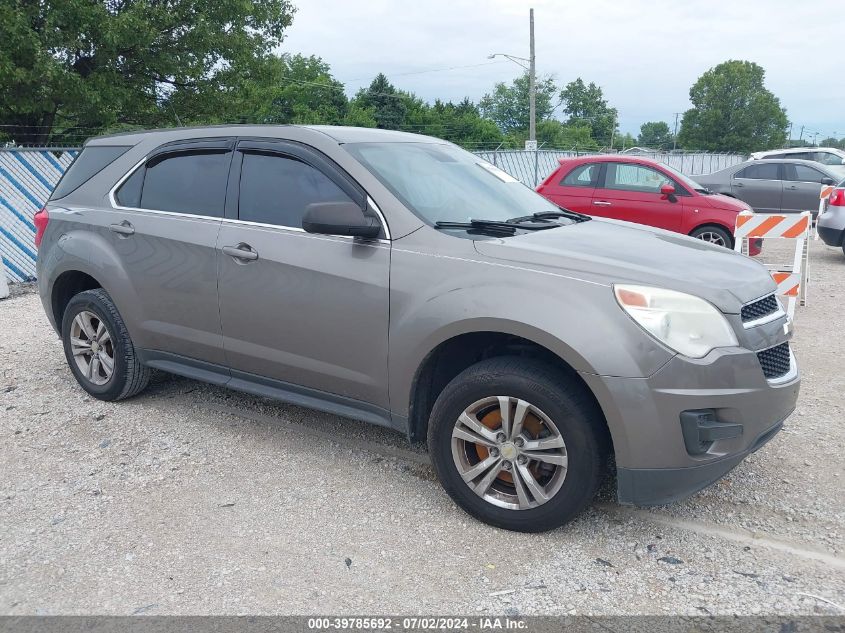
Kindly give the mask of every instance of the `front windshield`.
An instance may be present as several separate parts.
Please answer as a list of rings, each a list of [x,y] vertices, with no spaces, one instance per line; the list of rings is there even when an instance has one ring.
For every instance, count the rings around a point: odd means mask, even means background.
[[[345,144],[345,149],[367,168],[418,217],[432,224],[439,222],[468,222],[472,220],[487,220],[502,221],[536,213],[557,212],[559,208],[503,171],[469,152],[447,144],[394,142],[396,143],[361,143]],[[567,224],[572,221],[562,217],[558,223]]]
[[[690,189],[700,191],[704,190],[705,188],[690,178],[671,166],[664,164],[663,167],[672,174],[675,179]]]

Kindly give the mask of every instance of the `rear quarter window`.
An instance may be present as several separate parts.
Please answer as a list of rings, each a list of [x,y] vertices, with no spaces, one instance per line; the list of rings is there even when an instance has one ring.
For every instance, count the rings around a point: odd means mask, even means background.
[[[50,200],[62,198],[70,194],[129,150],[133,146],[101,146],[86,146],[75,159],[65,172],[51,195]]]
[[[578,166],[569,172],[560,182],[560,186],[589,187],[595,187],[598,180],[598,175],[601,165],[594,163],[587,164]]]

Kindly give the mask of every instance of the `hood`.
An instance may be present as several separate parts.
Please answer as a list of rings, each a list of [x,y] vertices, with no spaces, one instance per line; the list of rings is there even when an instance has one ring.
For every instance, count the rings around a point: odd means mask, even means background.
[[[696,204],[709,205],[710,207],[723,210],[734,211],[738,213],[742,211],[751,210],[748,204],[736,198],[718,193],[699,195],[696,199]],[[707,184],[702,182],[703,186],[707,187]]]
[[[750,258],[730,250],[679,234],[641,225],[613,220],[595,219],[586,222],[499,239],[475,242],[475,249],[483,256],[539,269],[561,272],[580,278],[601,283],[633,283],[667,288],[699,296],[709,301],[725,313],[738,314],[743,304],[775,291],[776,285],[765,267]]]

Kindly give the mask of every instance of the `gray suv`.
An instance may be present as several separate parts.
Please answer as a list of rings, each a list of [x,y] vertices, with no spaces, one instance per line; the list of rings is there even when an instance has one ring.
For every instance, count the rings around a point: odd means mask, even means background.
[[[63,341],[69,367],[82,388],[97,399],[118,400],[140,393],[154,368],[388,427],[428,444],[436,473],[449,495],[470,514],[497,527],[538,532],[565,524],[590,503],[609,464],[614,464],[621,503],[661,504],[684,498],[718,479],[776,434],[796,404],[800,378],[790,346],[791,326],[774,293],[775,285],[765,268],[740,254],[674,233],[618,221],[594,219],[555,206],[492,165],[442,140],[398,132],[338,127],[232,126],[133,133],[90,140],[37,218],[39,288],[44,309]]]

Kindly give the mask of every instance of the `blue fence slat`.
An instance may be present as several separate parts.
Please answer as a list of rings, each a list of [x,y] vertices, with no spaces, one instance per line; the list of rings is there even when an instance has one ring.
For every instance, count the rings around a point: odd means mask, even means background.
[[[33,216],[42,207],[76,154],[75,150],[47,148],[14,148],[0,150],[0,253],[5,271],[11,281],[21,282],[34,280],[37,252],[34,244],[35,228]]]

